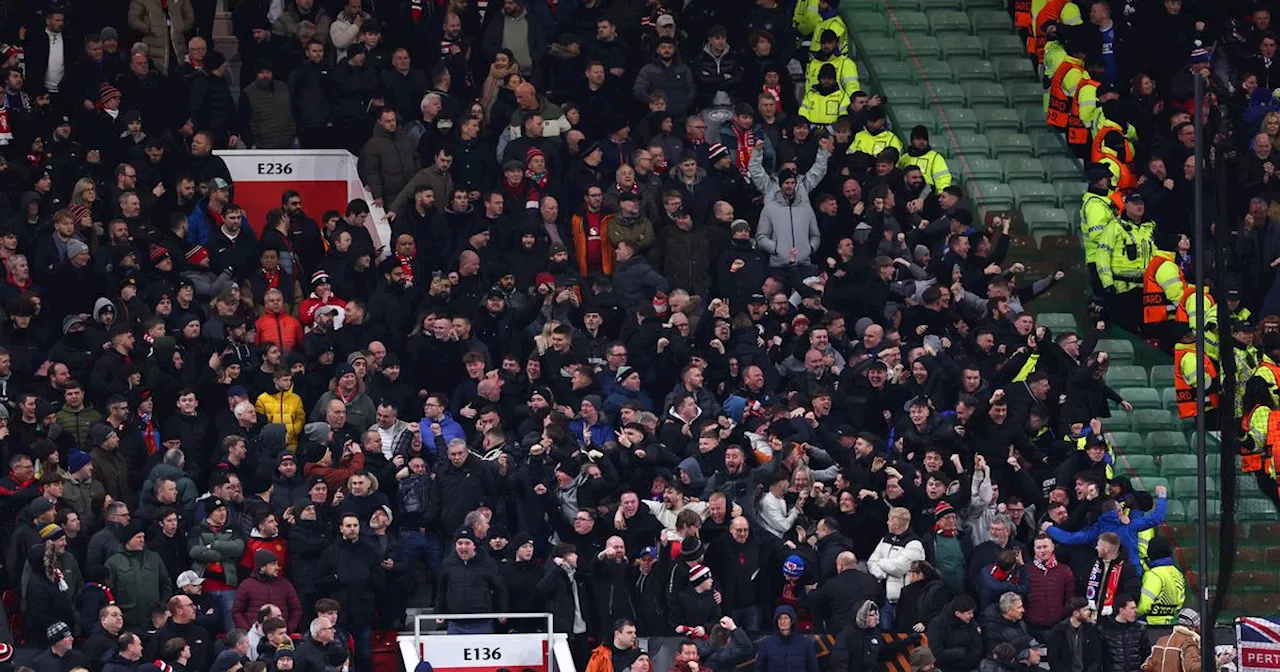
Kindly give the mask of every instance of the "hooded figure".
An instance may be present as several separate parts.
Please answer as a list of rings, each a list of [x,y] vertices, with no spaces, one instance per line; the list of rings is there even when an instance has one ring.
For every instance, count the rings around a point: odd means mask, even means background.
[[[818,665],[812,639],[796,632],[797,621],[794,609],[788,605],[783,605],[776,608],[773,616],[775,633],[760,641],[757,647],[757,654],[755,670],[759,672],[818,672]]]

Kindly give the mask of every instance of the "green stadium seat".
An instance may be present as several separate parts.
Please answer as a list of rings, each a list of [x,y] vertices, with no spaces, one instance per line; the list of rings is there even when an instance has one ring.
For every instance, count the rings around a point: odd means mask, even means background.
[[[952,171],[954,175],[960,176],[961,180],[967,182],[971,179],[980,182],[1000,182],[1004,181],[1002,166],[999,160],[980,157],[966,157],[966,161],[962,163],[957,162]]]
[[[996,156],[1002,158],[1012,156],[1020,156],[1031,157],[1036,153],[1029,137],[1023,133],[1008,131],[997,131],[991,133],[991,144]]]
[[[1013,207],[1013,193],[1007,184],[981,182],[970,185],[969,189],[971,200],[993,210],[1007,210]]]
[[[840,9],[844,10],[846,7],[853,12],[870,11],[883,11],[884,7],[881,0],[841,0]]]
[[[1109,367],[1105,377],[1107,384],[1114,389],[1125,387],[1133,387],[1146,386],[1148,377],[1146,369],[1140,366],[1126,365],[1113,365]]]
[[[1186,453],[1188,449],[1185,435],[1178,431],[1161,430],[1147,432],[1144,441],[1149,448],[1150,453],[1156,455],[1181,455]],[[1141,433],[1145,431],[1138,426],[1138,420],[1135,416],[1134,422],[1134,431]],[[1135,410],[1134,416],[1145,411]]]
[[[894,16],[888,23],[890,31],[895,33],[899,31],[907,33],[908,35],[919,34],[925,35],[929,34],[929,18],[924,12],[916,11],[899,11],[895,9]]]
[[[915,82],[919,84],[930,83],[946,83],[956,81],[952,66],[945,61],[938,59],[922,59],[917,62]]]
[[[1014,110],[1007,108],[985,107],[978,110],[979,120],[982,131],[988,133],[995,131],[1007,131],[1016,132],[1022,129],[1021,121]]]
[[[967,34],[971,31],[970,16],[964,12],[956,10],[939,10],[929,13],[929,32],[936,37],[941,34]]]
[[[881,93],[890,105],[900,105],[919,108],[924,105],[923,92],[920,87],[909,83],[884,83],[881,88]]]
[[[890,62],[900,59],[903,45],[898,37],[875,34],[857,37],[855,41],[858,46],[858,54],[874,64],[884,60]]]
[[[959,84],[951,83],[932,83],[931,88],[925,92],[926,97],[931,99],[939,105],[964,105],[966,102],[966,96],[965,91]]]
[[[1114,425],[1109,423],[1104,423],[1104,430],[1109,431],[1111,436],[1110,441],[1113,449],[1119,453],[1127,455],[1131,452],[1137,454],[1145,454],[1143,437],[1136,433],[1129,431],[1127,425],[1122,429],[1118,424]],[[1115,427],[1117,431],[1110,431],[1107,427]],[[1117,412],[1113,411],[1113,419]]]
[[[1004,6],[1000,0],[960,0],[967,11],[998,9]]]
[[[1074,315],[1070,313],[1041,313],[1036,316],[1036,322],[1038,326],[1043,326],[1048,328],[1054,332],[1059,333],[1066,331],[1078,331],[1077,321]]]
[[[991,34],[978,37],[984,45],[986,58],[993,59],[1000,57],[1015,56],[1026,57],[1025,42],[1019,36],[1010,34]]]
[[[993,69],[1000,82],[1036,82],[1035,72],[1028,58],[1024,57],[1003,57],[993,61]]]
[[[1056,194],[1051,186],[1041,181],[1030,181],[1022,180],[1013,182],[1010,185],[1015,197],[1015,207],[1022,211],[1029,206],[1038,205],[1050,207],[1056,207]],[[1069,222],[1063,212],[1064,220],[1062,224],[1069,230]],[[992,149],[997,155],[1001,154],[998,146]]]
[[[940,132],[932,134],[930,140],[932,148],[940,154],[944,156],[949,156],[951,152],[950,138],[939,129]],[[910,130],[905,128],[903,137],[906,138]]]
[[[882,0],[888,9],[892,9],[895,13],[902,11],[919,11],[923,10],[923,5],[922,0]]]
[[[1022,212],[1030,233],[1035,238],[1039,247],[1043,238],[1049,236],[1070,236],[1070,221],[1066,211],[1050,206],[1034,204],[1019,208]]]
[[[957,151],[967,156],[981,156],[992,157],[991,147],[987,136],[974,132],[963,132],[957,131],[952,133]]]
[[[913,63],[896,60],[877,59],[870,68],[878,84],[883,85],[889,83],[910,83],[915,81],[916,69]]]
[[[1006,35],[1014,33],[1012,22],[1007,12],[1000,9],[987,9],[971,11],[972,25],[976,28],[976,32],[979,36],[997,34]]]
[[[907,35],[904,53],[908,56],[914,56],[920,59],[934,59],[941,58],[942,54],[941,46],[938,38],[917,33],[912,35]]]
[[[1040,105],[1036,105],[1023,103],[1016,106],[1015,112],[1022,123],[1024,130],[1029,131],[1035,129],[1043,129],[1045,126],[1045,114]],[[1009,85],[1010,89],[1017,85]]]
[[[1018,180],[1035,181],[1043,181],[1045,176],[1041,160],[1024,157],[1008,157],[1000,156],[999,159],[1003,166],[1006,179],[1010,181]]]
[[[1104,432],[1132,432],[1132,420],[1127,412],[1120,410],[1111,410],[1109,417],[1100,419]],[[1137,442],[1139,446],[1143,445],[1143,441],[1140,437]]]
[[[949,60],[959,58],[971,58],[980,59],[984,58],[985,52],[984,45],[980,38],[973,36],[956,36],[948,39],[942,44],[943,56]]]
[[[1041,107],[1040,122],[1044,122],[1045,116],[1043,111],[1044,97],[1044,88],[1039,82],[1012,82],[1007,85],[1010,104],[1016,107],[1035,105]]]
[[[1237,503],[1237,518],[1242,521],[1257,521],[1261,522],[1274,521],[1277,516],[1277,511],[1271,500],[1264,497],[1260,498],[1241,499]]]
[[[1174,479],[1172,488],[1175,495],[1180,498],[1193,500],[1198,497],[1198,480],[1196,476],[1181,476]],[[1218,485],[1215,479],[1207,478],[1205,480],[1207,497],[1218,497]]]
[[[1163,406],[1166,410],[1175,411],[1176,413],[1176,396],[1177,390],[1172,387],[1161,388]]]
[[[1133,430],[1140,433],[1148,432],[1171,431],[1176,428],[1176,419],[1169,411],[1156,409],[1147,409],[1139,410],[1135,409],[1132,413],[1133,419]]]
[[[1107,352],[1111,361],[1113,366],[1117,364],[1125,365],[1134,363],[1134,348],[1130,341],[1123,339],[1099,339],[1095,348],[1095,352]]]
[[[890,113],[894,120],[895,129],[909,133],[911,128],[917,125],[922,125],[929,129],[932,135],[938,128],[936,116],[931,109],[905,106],[893,106]]]
[[[1117,391],[1123,398],[1131,403],[1135,409],[1146,409],[1163,410],[1162,404],[1159,391],[1153,388],[1145,387],[1132,387],[1128,388],[1122,388]]]
[[[1166,519],[1169,522],[1181,523],[1188,520],[1188,516],[1186,508],[1182,501],[1172,499],[1167,502]]]
[[[849,24],[848,28],[851,35],[855,36],[855,41],[862,35],[897,35],[890,23],[883,13],[878,11],[855,11],[848,15]]]
[[[1043,161],[1047,177],[1052,183],[1064,180],[1080,180],[1083,173],[1079,160],[1072,157],[1058,156],[1046,156]]]
[[[1149,475],[1140,475],[1131,479],[1131,482],[1135,490],[1142,490],[1153,494],[1157,487],[1162,485],[1168,487],[1169,483],[1168,479],[1161,477]]]
[[[961,84],[968,107],[988,106],[1007,107],[1008,103],[1008,97],[1003,87],[996,83],[971,81]]]
[[[1052,155],[1061,155],[1065,150],[1065,145],[1060,136],[1056,133],[1043,129],[1030,129],[1027,134],[1031,140],[1035,156],[1040,157]]]
[[[976,133],[979,129],[979,122],[977,113],[971,109],[962,107],[948,106],[942,110],[942,114],[939,119],[939,127],[955,132]]]
[[[1156,473],[1156,465],[1155,458],[1149,455],[1127,453],[1122,457],[1117,457],[1118,463],[1116,470],[1117,475],[1127,476],[1131,474],[1142,475],[1150,475]]]
[[[1076,182],[1061,182],[1055,183],[1055,188],[1057,192],[1059,206],[1069,211],[1074,211],[1078,212],[1083,195],[1088,187],[1082,182]]]
[[[1153,365],[1150,370],[1150,374],[1149,378],[1151,386],[1156,388],[1171,387],[1174,383],[1174,370],[1172,365]]]
[[[982,81],[991,82],[996,81],[996,72],[991,62],[980,58],[958,58],[951,61],[956,81],[963,83],[967,81]]]
[[[1163,454],[1160,459],[1160,475],[1170,478],[1185,476],[1195,476],[1197,472],[1197,465],[1198,459],[1195,455],[1183,454]]]

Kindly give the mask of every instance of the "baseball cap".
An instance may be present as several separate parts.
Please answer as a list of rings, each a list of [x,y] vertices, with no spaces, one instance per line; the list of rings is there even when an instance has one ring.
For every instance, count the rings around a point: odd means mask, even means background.
[[[187,570],[178,575],[176,582],[177,588],[182,588],[191,585],[201,585],[205,580],[193,570]]]

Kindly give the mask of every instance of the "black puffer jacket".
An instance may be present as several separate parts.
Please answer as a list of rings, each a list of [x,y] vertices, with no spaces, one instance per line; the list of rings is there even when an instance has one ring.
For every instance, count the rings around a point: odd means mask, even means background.
[[[1139,622],[1119,623],[1113,616],[1101,620],[1100,624],[1105,654],[1102,662],[1104,672],[1123,672],[1139,669],[1149,654],[1152,648],[1146,625]]]
[[[499,574],[496,561],[486,554],[480,553],[470,561],[464,561],[452,552],[443,562],[437,585],[435,612],[441,614],[487,613],[508,611],[508,595],[506,587]]]
[[[386,588],[383,581],[383,572],[374,571],[380,561],[372,546],[362,540],[351,541],[340,539],[331,544],[323,553],[321,563],[325,580],[330,585],[329,596],[344,605],[339,618],[339,625],[352,631],[356,631],[370,624],[374,616],[375,602],[369,596],[381,594]]]

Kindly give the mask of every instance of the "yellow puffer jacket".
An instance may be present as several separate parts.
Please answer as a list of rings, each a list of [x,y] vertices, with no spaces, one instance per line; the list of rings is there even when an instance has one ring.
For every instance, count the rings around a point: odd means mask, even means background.
[[[306,414],[303,403],[299,395],[290,390],[273,394],[263,393],[259,396],[255,404],[256,411],[265,416],[273,423],[280,423],[285,426],[287,434],[286,448],[292,452],[296,452],[299,437],[302,432],[306,419]]]

